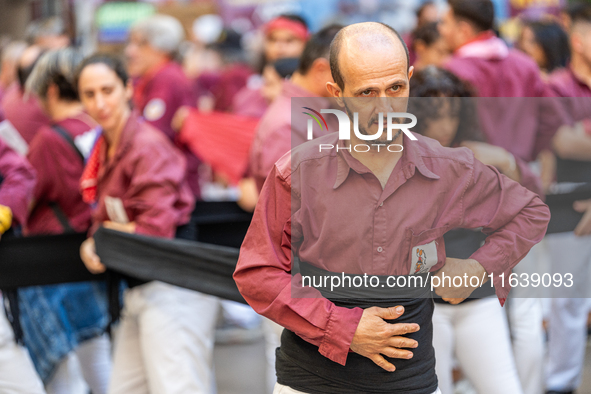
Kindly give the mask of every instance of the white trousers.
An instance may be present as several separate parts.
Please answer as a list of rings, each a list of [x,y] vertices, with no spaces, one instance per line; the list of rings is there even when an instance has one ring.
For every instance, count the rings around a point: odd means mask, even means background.
[[[124,296],[124,308],[120,325],[116,333],[115,342],[112,379],[109,389],[109,394],[211,394],[214,386],[213,365],[213,350],[215,329],[219,308],[219,300],[215,297],[163,283],[155,281],[127,290]]]
[[[584,362],[587,336],[587,329],[588,301],[584,298],[569,297],[551,299],[550,313],[548,317],[548,356],[546,368],[546,389],[561,391],[575,390],[580,384]],[[546,241],[552,261],[552,273],[573,273],[576,289],[572,296],[585,297],[591,281],[589,277],[589,268],[591,264],[591,236],[577,237],[572,232],[547,235]]]
[[[110,379],[111,369],[111,345],[110,340],[107,334],[99,336],[81,343],[72,353],[64,358],[49,382],[46,387],[47,394],[68,394],[79,392],[80,386],[84,387],[84,382],[93,394],[106,394]]]
[[[473,301],[459,305],[435,304],[435,309],[433,317],[433,345],[435,349],[436,369],[440,389],[443,394],[453,394],[453,384],[452,373],[454,354],[459,362],[464,373],[479,394],[521,394],[522,390],[513,358],[506,315],[497,297]]]
[[[273,393],[274,394],[306,394],[306,393],[292,389],[291,387],[283,385],[277,383],[274,388]],[[438,388],[433,394],[441,394],[441,392]],[[394,394],[396,393],[391,393]]]
[[[3,310],[0,310],[0,393],[5,394],[44,394],[45,392],[43,385],[35,370],[27,350],[23,347],[16,344],[14,340],[14,334]],[[2,300],[0,296],[0,307]]]
[[[524,288],[515,287],[512,291],[505,307],[509,320],[509,327],[511,335],[513,353],[518,374],[524,394],[539,394],[544,392],[544,378],[543,374],[545,346],[545,334],[543,328],[543,307],[540,297],[543,293],[537,292],[537,288],[530,287]],[[545,243],[541,242],[535,245],[524,259],[514,268],[513,272],[518,275],[525,274],[530,275],[534,273],[542,274],[549,271],[550,264]]]

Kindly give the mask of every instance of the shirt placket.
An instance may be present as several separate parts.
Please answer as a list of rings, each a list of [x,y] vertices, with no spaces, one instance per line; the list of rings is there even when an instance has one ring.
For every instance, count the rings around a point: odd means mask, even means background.
[[[394,240],[388,235],[392,233],[392,226],[399,227],[395,218],[395,209],[406,209],[400,206],[387,204],[387,200],[395,193],[397,189],[405,183],[407,179],[403,171],[398,171],[393,178],[389,180],[381,194],[374,208],[373,247],[373,274],[380,275],[386,275],[392,271],[392,264],[395,260],[396,255],[395,245],[401,244],[402,240]],[[404,236],[404,232],[399,232],[400,236]]]

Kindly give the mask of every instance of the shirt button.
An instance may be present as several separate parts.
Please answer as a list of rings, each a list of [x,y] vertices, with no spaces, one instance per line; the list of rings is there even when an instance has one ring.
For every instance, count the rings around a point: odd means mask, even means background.
[[[383,252],[383,248],[381,246],[377,248],[377,250],[379,253]]]
[[[384,204],[383,201],[380,205],[381,208]]]

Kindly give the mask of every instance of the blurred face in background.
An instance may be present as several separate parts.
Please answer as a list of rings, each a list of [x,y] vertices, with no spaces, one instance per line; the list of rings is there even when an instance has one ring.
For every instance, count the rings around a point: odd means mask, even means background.
[[[163,52],[152,47],[144,37],[136,32],[131,32],[130,34],[129,41],[125,49],[125,55],[127,62],[127,66],[128,72],[131,77],[139,77],[144,75],[157,65],[163,62],[166,56]]]
[[[424,119],[426,126],[423,134],[427,137],[435,139],[444,147],[450,147],[458,131],[460,121],[460,117],[458,112],[452,108],[453,99],[451,98],[438,99],[440,107],[437,114]]]
[[[436,22],[439,20],[439,10],[435,4],[427,4],[422,9],[417,21],[417,27],[427,23]]]
[[[300,38],[290,30],[286,29],[274,29],[267,34],[265,38],[264,50],[266,59],[269,62],[273,62],[279,59],[286,58],[299,58],[303,52],[306,42]]]
[[[547,65],[547,60],[544,52],[541,46],[537,41],[534,33],[532,29],[528,26],[524,26],[520,37],[518,43],[518,47],[535,61],[541,69],[545,69]]]
[[[465,26],[462,25],[467,22],[461,22],[457,20],[451,8],[449,8],[444,14],[439,25],[439,31],[441,36],[449,51],[454,51],[464,44],[466,40],[463,33]]]
[[[417,59],[414,65],[416,69],[420,69],[430,65],[440,66],[450,54],[448,47],[445,41],[441,37],[430,45],[428,45],[421,40],[416,40],[414,47]]]
[[[81,72],[78,85],[80,99],[88,114],[97,121],[104,131],[107,134],[116,130],[124,125],[130,113],[129,101],[132,97],[133,90],[129,82],[126,86],[123,82],[111,68],[102,63],[97,63],[86,66]]]
[[[571,44],[573,55],[574,57],[576,55],[585,65],[591,71],[591,23],[579,22],[574,24],[572,28],[571,39]]]

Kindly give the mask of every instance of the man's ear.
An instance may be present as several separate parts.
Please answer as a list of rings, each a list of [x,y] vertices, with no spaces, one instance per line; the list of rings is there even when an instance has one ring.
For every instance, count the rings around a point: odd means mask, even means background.
[[[410,80],[414,74],[414,66],[410,66],[408,72],[408,79]]]
[[[339,87],[337,83],[329,82],[327,82],[326,87],[331,97],[335,98],[335,99],[337,103],[340,107],[344,107],[344,104],[342,100],[342,91],[340,87]]]

